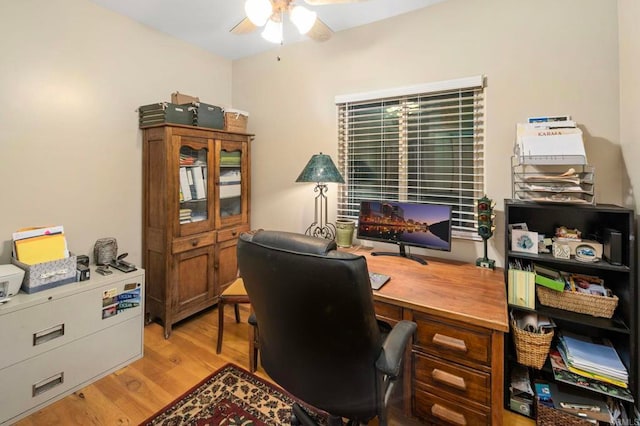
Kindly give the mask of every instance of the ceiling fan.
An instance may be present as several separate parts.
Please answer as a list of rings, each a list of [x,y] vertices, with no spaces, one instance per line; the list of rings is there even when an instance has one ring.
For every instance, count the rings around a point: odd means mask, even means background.
[[[289,16],[289,20],[293,23],[301,34],[305,34],[312,39],[318,41],[325,41],[329,39],[333,32],[327,25],[318,18],[316,12],[297,4],[296,0],[246,0],[244,5],[246,17],[229,31],[234,34],[246,34],[264,26],[261,36],[271,42],[279,44],[283,42],[283,21],[285,13]],[[314,6],[358,2],[367,0],[303,0],[306,4]]]

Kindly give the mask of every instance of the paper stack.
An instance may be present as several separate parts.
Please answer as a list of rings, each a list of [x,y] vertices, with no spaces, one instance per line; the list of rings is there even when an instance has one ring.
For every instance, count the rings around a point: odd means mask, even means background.
[[[50,227],[37,227],[23,228],[13,233],[14,256],[19,261],[27,265],[32,265],[66,258],[70,257],[65,236],[63,226],[52,226]]]
[[[623,388],[628,388],[628,373],[618,354],[610,341],[604,338],[592,338],[573,334],[565,331],[559,337],[557,349],[562,357],[565,364],[570,371],[583,376],[613,384]]]

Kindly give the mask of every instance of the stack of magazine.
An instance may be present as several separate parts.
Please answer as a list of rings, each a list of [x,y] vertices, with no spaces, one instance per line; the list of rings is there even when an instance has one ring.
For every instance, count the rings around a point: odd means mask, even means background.
[[[550,358],[555,379],[617,398],[633,402],[633,397],[628,388],[628,373],[618,354],[608,339],[600,338],[593,338],[577,335],[563,331],[559,336],[557,348],[550,351]]]

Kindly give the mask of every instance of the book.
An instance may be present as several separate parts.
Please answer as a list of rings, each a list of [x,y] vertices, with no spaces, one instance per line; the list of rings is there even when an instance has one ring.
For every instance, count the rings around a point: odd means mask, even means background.
[[[194,185],[195,187],[196,199],[206,199],[206,188],[204,183],[204,179],[201,166],[195,166],[191,168],[191,172],[193,176]]]
[[[631,402],[635,402],[630,390],[604,382],[577,374],[570,371],[564,362],[557,348],[552,347],[549,353],[549,357],[553,373],[555,380],[581,388],[587,389],[616,398]]]
[[[593,338],[579,335],[563,331],[559,336],[559,344],[558,348],[561,353],[564,351],[566,356],[565,363],[570,367],[619,381],[623,383],[628,383],[628,373],[617,352],[610,341],[605,338]]]
[[[538,264],[534,264],[535,280],[536,284],[542,285],[551,289],[558,291],[564,291],[566,282],[561,272]]]
[[[183,200],[185,201],[189,201],[192,199],[191,192],[187,175],[187,171],[185,167],[180,167],[179,173],[180,183],[180,188],[182,192]]]

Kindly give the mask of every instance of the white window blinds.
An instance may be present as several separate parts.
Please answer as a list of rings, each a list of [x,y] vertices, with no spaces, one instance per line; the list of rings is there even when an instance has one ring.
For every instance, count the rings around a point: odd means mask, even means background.
[[[479,76],[469,78],[369,93],[335,97],[338,109],[339,145],[339,168],[347,182],[339,187],[337,218],[357,218],[360,200],[382,200],[453,205],[453,236],[478,240],[475,213],[476,200],[484,195],[484,117],[483,78]]]

